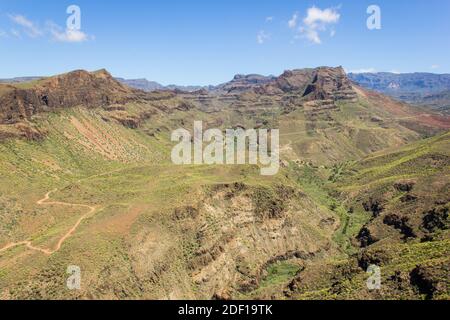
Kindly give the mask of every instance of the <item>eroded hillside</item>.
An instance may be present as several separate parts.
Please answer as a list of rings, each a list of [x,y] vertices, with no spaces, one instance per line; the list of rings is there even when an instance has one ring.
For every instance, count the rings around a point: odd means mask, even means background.
[[[340,275],[333,268],[338,260],[340,270],[356,263],[356,269],[343,274],[362,287],[364,275],[356,257],[387,241],[399,250],[410,250],[408,259],[427,262],[444,257],[448,236],[443,230],[448,189],[447,135],[406,147],[397,153],[387,152],[449,129],[449,118],[403,104],[355,86],[347,79],[341,67],[287,71],[279,77],[240,76],[217,91],[188,93],[176,91],[143,92],[125,87],[104,71],[89,73],[81,71],[28,83],[0,85],[0,176],[0,294],[2,298],[63,298],[150,298],[157,299],[186,298],[305,297],[334,283],[342,287]],[[261,177],[257,166],[174,166],[170,160],[171,132],[179,127],[192,130],[194,121],[201,121],[209,128],[280,128],[281,170],[276,177]],[[68,291],[65,286],[66,270],[69,265],[79,265],[83,273],[83,286],[81,291]],[[340,298],[359,298],[359,293],[346,295],[343,289],[325,297]],[[440,247],[435,255],[421,254],[427,245]],[[337,275],[330,280],[322,272],[329,269]],[[408,218],[409,207],[420,213]],[[412,240],[403,233],[410,231],[416,236]],[[372,208],[384,208],[375,217]],[[403,297],[417,296],[408,290]],[[442,297],[440,288],[432,297]],[[32,248],[49,248],[46,253]],[[411,184],[414,191],[402,190]],[[442,268],[434,271],[442,277]]]
[[[447,133],[400,149],[379,153],[344,168],[334,178],[338,181],[327,187],[336,191],[335,195],[347,213],[347,227],[353,231],[349,233],[354,248],[359,248],[347,259],[336,259],[306,268],[286,287],[284,293],[291,298],[301,298],[390,299],[448,299],[450,274],[449,265],[449,194],[450,135]],[[365,285],[366,271],[369,265],[376,265],[382,268],[382,290],[368,291]]]

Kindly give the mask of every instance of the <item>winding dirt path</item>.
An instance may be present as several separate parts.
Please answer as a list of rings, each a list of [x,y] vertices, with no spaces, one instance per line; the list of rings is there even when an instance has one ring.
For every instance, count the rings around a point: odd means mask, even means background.
[[[67,203],[56,201],[49,201],[51,194],[57,191],[57,189],[48,192],[43,199],[37,201],[37,205],[58,205],[70,207],[77,207],[84,208],[88,209],[88,212],[78,219],[76,223],[58,242],[54,249],[49,249],[41,248],[33,246],[31,241],[25,241],[7,244],[7,245],[0,249],[0,253],[4,252],[10,249],[20,246],[26,246],[28,249],[42,253],[46,255],[51,255],[59,251],[66,240],[74,233],[81,223],[84,220],[94,213],[98,209],[95,207],[81,204]]]

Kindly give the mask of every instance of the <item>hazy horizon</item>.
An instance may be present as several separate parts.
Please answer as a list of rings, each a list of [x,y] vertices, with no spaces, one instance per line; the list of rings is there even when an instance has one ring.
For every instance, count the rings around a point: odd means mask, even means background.
[[[126,80],[145,80],[151,82],[155,82],[161,85],[166,86],[195,86],[217,86],[226,82],[204,84],[200,85],[195,83],[181,85],[176,82],[163,83],[157,79],[149,79],[145,77],[128,78],[120,75],[112,74],[116,78],[120,78]],[[413,72],[409,72],[399,73],[386,71],[368,72],[349,72],[348,73],[346,69],[347,74],[392,74],[399,75],[420,74],[443,75],[450,75],[450,73],[438,73],[421,71]],[[0,80],[4,81],[23,78],[42,78],[51,77],[59,74],[49,74],[47,75],[20,75],[12,77],[4,77],[0,76]],[[277,74],[267,74],[249,73],[243,75],[259,75],[268,77],[273,76],[278,76],[289,69],[284,69],[283,71]],[[107,68],[102,68],[100,69],[92,70],[80,69],[76,69],[79,70],[84,70],[89,72],[93,72],[104,69],[110,72]],[[243,73],[238,73],[231,77],[228,81],[232,80],[234,76],[242,74]],[[61,74],[71,72],[75,70],[68,70],[68,71],[60,73]],[[314,67],[304,67],[307,68],[316,68]],[[333,67],[332,65],[328,67]],[[297,67],[293,69],[298,69]]]

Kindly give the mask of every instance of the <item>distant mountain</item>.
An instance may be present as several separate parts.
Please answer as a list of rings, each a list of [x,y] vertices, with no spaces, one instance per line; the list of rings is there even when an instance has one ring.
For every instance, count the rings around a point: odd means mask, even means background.
[[[262,85],[267,84],[277,79],[273,76],[266,76],[255,74],[244,75],[240,74],[235,76],[232,80],[223,84],[219,85],[212,90],[214,91],[228,93],[242,92],[258,87]]]
[[[18,83],[22,83],[34,81],[41,79],[45,77],[31,76],[33,77],[19,77],[7,79],[0,79],[0,83],[12,83],[10,84]]]
[[[405,102],[414,104],[427,106],[439,110],[450,112],[450,101],[449,97],[450,85],[450,74],[414,73],[402,74],[384,73],[364,73],[358,74],[352,73],[348,74],[349,78],[361,86],[390,96]]]
[[[252,74],[248,75],[236,75],[232,81],[218,86],[214,91],[224,94],[239,94],[245,92],[251,92],[258,95],[281,95],[291,93],[298,95],[306,101],[323,100],[331,100],[335,101],[339,100],[354,101],[356,98],[356,93],[352,87],[352,83],[347,77],[343,68],[320,67],[312,69],[304,69],[288,70],[279,76],[264,76]]]
[[[132,79],[116,78],[116,80],[130,87],[141,90],[149,92],[153,91],[162,90],[164,89],[164,86],[154,81],[148,81],[148,80],[144,78],[140,79]]]
[[[434,93],[450,89],[450,74],[415,73],[398,74],[381,72],[382,73],[366,73],[356,74],[352,73],[348,74],[349,78],[361,85],[361,86],[384,93],[391,93],[395,92],[400,93],[409,92]]]
[[[144,78],[140,79],[132,79],[116,78],[116,80],[132,88],[142,90],[148,92],[165,90],[176,91],[192,92],[202,90],[211,90],[215,87],[209,86],[187,86],[171,85],[165,86],[159,83],[154,81],[150,81]]]
[[[438,110],[441,110],[450,113],[450,89],[438,93],[426,95],[422,97],[421,102],[422,104],[431,106]]]
[[[168,90],[173,91],[177,91],[192,92],[202,90],[213,90],[216,88],[213,86],[181,86],[172,84],[172,85],[165,86],[155,81],[150,81],[144,78],[138,79],[128,79],[117,77],[115,79],[119,82],[128,86],[134,89],[142,90],[148,92]],[[31,82],[47,78],[46,77],[40,76],[31,76],[29,77],[20,77],[12,78],[0,79],[0,84],[18,84]]]

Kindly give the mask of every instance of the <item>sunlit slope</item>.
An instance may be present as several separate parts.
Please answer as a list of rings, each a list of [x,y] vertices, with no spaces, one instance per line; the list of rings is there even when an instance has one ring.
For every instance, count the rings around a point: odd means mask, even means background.
[[[450,119],[426,113],[419,109],[392,100],[381,95],[371,93],[355,87],[357,94],[357,101],[341,102],[319,101],[307,102],[285,115],[281,116],[279,125],[281,129],[284,155],[288,158],[297,158],[302,161],[311,162],[316,165],[333,164],[351,160],[356,160],[369,154],[392,147],[400,147],[424,137],[430,136],[449,128],[450,124]]]
[[[449,243],[450,239],[448,214],[450,207],[450,134],[446,133],[399,149],[394,149],[377,153],[341,170],[338,175],[333,177],[337,182],[329,188],[338,190],[340,200],[348,211],[348,227],[356,231],[351,235],[355,247],[360,248],[358,253],[348,260],[337,260],[312,266],[299,275],[290,285],[292,298],[342,299],[392,299],[405,298],[449,299]],[[365,272],[370,264],[381,266],[382,275],[382,289],[373,291],[367,290],[366,281],[368,276]],[[327,274],[335,275],[330,278]]]
[[[417,142],[422,138],[444,130],[448,120],[367,92],[329,89],[333,81],[325,70],[324,86],[303,84],[302,79],[293,79],[262,91],[228,95],[168,92],[141,93],[118,86],[109,74],[77,72],[41,83],[24,84],[22,90],[31,90],[31,96],[42,109],[22,109],[29,93],[24,93],[23,100],[8,99],[11,106],[18,106],[13,118],[6,113],[6,122],[0,125],[0,294],[2,298],[215,298],[219,299],[285,296],[286,287],[298,271],[315,274],[325,282],[309,279],[314,286],[292,291],[292,296],[300,298],[325,289],[325,297],[347,296],[328,291],[338,279],[329,279],[319,273],[337,264],[355,264],[358,258],[348,260],[347,256],[367,249],[393,246],[392,251],[418,247],[421,262],[444,257],[446,233],[441,228],[448,190],[448,134]],[[194,122],[202,120],[204,129],[255,128],[280,129],[281,169],[277,176],[263,178],[257,166],[174,166],[169,158],[174,143],[169,140],[174,129],[183,128],[192,131]],[[81,266],[83,286],[81,291],[68,291],[65,284],[69,264]],[[77,105],[76,93],[66,95],[67,83],[76,85],[89,93],[86,104]],[[101,86],[103,94],[91,92],[85,81]],[[74,97],[68,106],[58,105],[59,97]],[[52,93],[47,107],[41,105],[42,93]],[[421,225],[426,215],[431,222],[423,231]],[[413,179],[413,191],[401,191]],[[354,279],[364,276],[363,270],[357,267]],[[409,220],[404,220],[410,209],[415,211]],[[352,289],[351,297],[358,297],[357,289]],[[377,213],[378,204],[385,210]]]
[[[76,108],[51,113],[34,120],[34,126],[45,134],[45,138],[35,141],[11,139],[1,143],[1,167],[0,256],[0,290],[2,298],[199,298],[232,297],[256,287],[262,271],[269,261],[299,256],[315,260],[336,250],[331,238],[339,222],[334,214],[319,207],[282,174],[274,177],[262,177],[258,168],[253,166],[174,166],[169,159],[172,144],[169,140],[171,130],[200,117],[212,122],[210,117],[195,110],[175,111],[169,118],[148,105],[127,105],[118,120],[112,110]],[[83,291],[69,292],[65,286],[66,270],[69,265],[79,265],[83,273]],[[152,118],[130,128],[123,118],[137,118],[144,110],[154,110]]]

